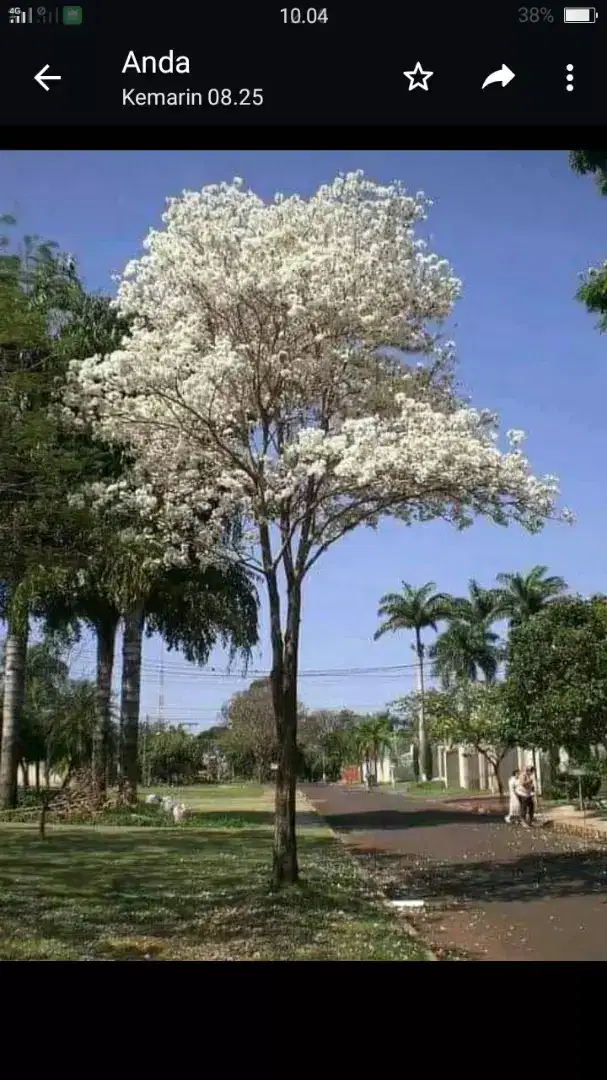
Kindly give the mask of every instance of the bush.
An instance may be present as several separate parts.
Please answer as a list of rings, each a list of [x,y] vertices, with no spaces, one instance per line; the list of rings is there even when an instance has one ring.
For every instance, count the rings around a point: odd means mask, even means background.
[[[33,789],[24,790],[19,788],[18,795],[18,808],[23,809],[41,807],[46,799],[57,793],[56,790],[48,791],[44,789],[37,791]]]
[[[564,773],[554,778],[551,788],[551,795],[557,799],[567,799],[573,802],[579,800],[580,786],[580,777],[568,773]],[[596,797],[600,789],[602,781],[601,774],[593,769],[581,777],[581,785],[582,797],[585,802],[590,801]]]

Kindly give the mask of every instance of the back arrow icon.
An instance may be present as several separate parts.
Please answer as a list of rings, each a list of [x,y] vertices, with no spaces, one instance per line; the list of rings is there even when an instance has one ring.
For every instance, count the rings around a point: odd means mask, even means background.
[[[50,88],[46,83],[50,80],[61,80],[61,75],[55,75],[45,74],[49,69],[50,64],[46,64],[34,77],[35,81],[47,92]]]
[[[500,69],[491,73],[485,80],[481,89],[484,89],[491,84],[496,83],[501,83],[502,87],[507,86],[515,76],[515,73],[506,65],[504,63]]]

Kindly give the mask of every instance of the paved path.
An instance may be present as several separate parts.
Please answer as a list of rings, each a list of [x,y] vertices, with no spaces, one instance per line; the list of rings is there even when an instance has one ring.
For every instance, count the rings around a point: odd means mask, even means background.
[[[426,800],[415,800],[396,794],[345,789],[330,785],[308,785],[303,789],[313,805],[364,862],[389,897],[427,900],[423,918],[414,920],[431,945],[448,953],[455,950],[473,960],[607,960],[607,847],[535,827],[531,830],[507,826],[499,816],[480,816]]]

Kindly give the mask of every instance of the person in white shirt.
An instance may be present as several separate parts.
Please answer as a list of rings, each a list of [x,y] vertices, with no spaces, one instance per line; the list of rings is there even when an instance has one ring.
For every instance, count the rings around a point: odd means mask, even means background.
[[[519,774],[519,770],[515,769],[511,775],[508,782],[509,802],[509,808],[508,813],[504,819],[509,825],[520,818],[520,803],[516,791],[518,783]]]
[[[533,825],[535,806],[536,789],[535,780],[535,769],[530,767],[521,773],[520,773],[517,781],[516,794],[520,804],[520,813],[523,826],[528,828]]]

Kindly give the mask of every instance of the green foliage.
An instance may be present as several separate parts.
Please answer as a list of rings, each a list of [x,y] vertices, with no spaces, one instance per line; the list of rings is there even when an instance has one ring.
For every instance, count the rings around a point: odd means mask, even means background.
[[[221,740],[221,746],[229,761],[235,774],[244,778],[255,778],[260,782],[270,779],[272,773],[271,766],[276,760],[278,750],[271,684],[269,678],[252,681],[248,689],[233,696],[222,711],[225,724],[225,731]]]
[[[496,677],[501,657],[499,638],[484,621],[467,621],[457,616],[431,646],[430,655],[433,662],[433,672],[440,680],[445,689],[451,688],[462,680],[476,681],[482,675],[486,682],[492,682]]]
[[[505,696],[515,739],[519,745],[545,748],[563,746],[574,756],[584,758],[590,745],[604,743],[607,735],[607,597],[596,596],[590,599],[571,597],[556,600],[532,618],[512,631],[510,638]]]
[[[87,516],[70,502],[69,495],[87,477],[91,478],[92,461],[83,454],[81,441],[67,430],[56,404],[58,391],[66,372],[66,361],[60,350],[61,336],[77,281],[73,265],[49,244],[27,236],[19,249],[8,253],[8,239],[2,245],[7,254],[0,256],[0,499],[4,508],[0,522],[0,577],[6,582],[20,583],[29,569],[53,568],[56,562],[63,564],[78,556],[86,539]]]
[[[157,783],[188,784],[198,779],[204,763],[204,744],[184,726],[158,722],[141,725],[138,746],[139,774],[142,781],[148,785]]]
[[[433,674],[440,679],[443,688],[447,689],[464,680],[476,681],[481,674],[487,682],[494,681],[502,655],[498,635],[491,630],[492,625],[500,616],[498,590],[481,587],[475,579],[470,579],[468,597],[452,597],[446,611],[447,627],[434,642],[430,650],[430,657],[433,662]]]
[[[43,641],[32,643],[27,650],[25,690],[18,743],[18,758],[25,764],[45,763],[51,770],[66,773],[90,762],[92,729],[94,724],[95,689],[93,684],[85,680],[70,679],[65,654],[65,643],[48,635]],[[0,699],[2,691],[2,682],[0,678]]]
[[[520,624],[540,611],[567,591],[568,587],[564,578],[554,575],[547,575],[547,566],[535,565],[527,574],[515,573],[504,573],[496,575],[499,586],[496,595],[497,606],[500,616],[507,617],[511,628]]]
[[[582,798],[584,802],[592,801],[598,795],[602,782],[602,775],[597,769],[586,772],[581,778],[568,773],[558,774],[552,779],[550,793],[551,797],[557,799],[567,799],[573,802],[579,799],[580,791],[580,779]]]
[[[421,694],[417,691],[413,691],[389,703],[390,712],[393,726],[405,736],[409,736],[412,742],[416,739],[418,718],[421,705]],[[429,724],[434,714],[442,708],[445,697],[444,692],[430,687],[424,693],[425,713]]]
[[[37,790],[33,787],[28,789],[20,789],[18,799],[18,808],[23,811],[40,809],[48,799],[49,793],[45,789]],[[26,820],[31,820],[31,816]]]
[[[348,710],[322,710],[308,711],[302,710],[298,723],[298,741],[300,749],[300,774],[302,778],[311,781],[320,780],[323,776],[331,782],[339,779],[342,768],[357,759],[353,736],[354,728],[357,721],[356,715]]]
[[[588,269],[583,276],[583,280],[576,294],[576,298],[587,308],[588,312],[600,316],[597,325],[600,332],[607,332],[607,266],[606,264]]]
[[[148,634],[160,633],[169,649],[180,649],[189,661],[202,664],[207,662],[212,649],[220,642],[232,659],[239,653],[247,661],[258,640],[258,595],[251,575],[245,569],[227,562],[201,569],[193,565],[186,568],[173,568],[160,572],[151,583],[146,600],[146,630]]]
[[[570,153],[570,164],[574,171],[581,175],[594,175],[601,195],[607,195],[607,150],[572,150]]]
[[[436,631],[438,622],[442,620],[451,609],[452,598],[446,594],[435,593],[435,582],[428,582],[417,588],[404,581],[401,593],[387,593],[381,597],[377,616],[384,620],[374,635],[375,641],[385,634],[405,630],[414,630],[416,638],[416,647],[419,654],[421,650],[421,630],[429,628]]]
[[[373,763],[377,772],[380,760],[386,755],[393,756],[394,744],[394,728],[390,717],[384,714],[378,714],[360,722],[353,730],[353,739],[358,752],[358,760],[362,762]]]
[[[87,680],[78,680],[72,679],[67,682],[53,700],[45,734],[47,760],[51,766],[61,772],[70,772],[91,763],[93,735],[96,717],[95,712],[96,701],[94,684]],[[116,730],[113,725],[108,732],[108,755],[109,761],[115,758],[117,749],[117,739]]]
[[[430,728],[432,736],[437,742],[470,745],[486,756],[492,763],[501,759],[512,742],[512,736],[504,702],[503,684],[472,684],[463,682],[449,691],[436,696],[430,719]]]
[[[460,621],[472,625],[483,625],[490,626],[497,618],[501,617],[500,604],[501,597],[498,589],[481,586],[475,579],[470,579],[468,586],[468,597],[452,597],[447,612],[449,621]]]
[[[602,332],[607,331],[607,263],[590,269],[584,274],[582,283],[577,292],[577,299],[584,304],[590,313],[599,315],[598,329]],[[603,195],[607,195],[607,150],[575,150],[570,152],[570,163],[574,171],[582,175],[590,174],[595,177],[599,191]]]
[[[430,726],[431,736],[439,742],[471,746],[484,757],[492,768],[501,794],[502,784],[499,774],[499,766],[509,748],[515,744],[504,700],[503,684],[475,684],[464,682],[442,696],[442,705],[437,701]]]

